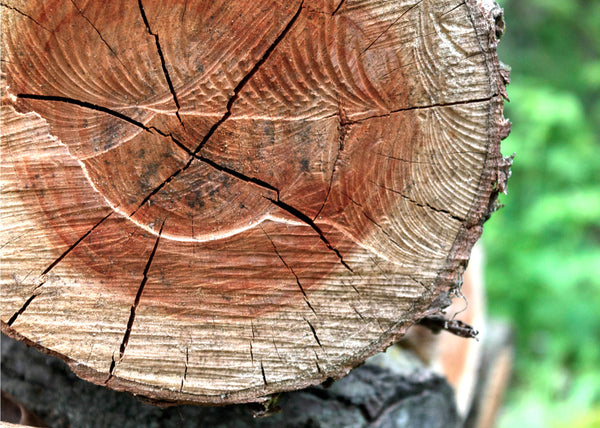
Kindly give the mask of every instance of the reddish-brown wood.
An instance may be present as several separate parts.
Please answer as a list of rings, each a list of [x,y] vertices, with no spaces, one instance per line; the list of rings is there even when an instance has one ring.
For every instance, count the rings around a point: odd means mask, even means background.
[[[2,172],[2,330],[65,358],[81,377],[160,400],[218,403],[257,400],[273,392],[314,384],[343,373],[399,338],[410,323],[440,308],[432,303],[441,292],[454,286],[505,181],[507,164],[498,148],[509,127],[502,115],[505,76],[495,55],[499,9],[487,0],[232,2],[138,0],[111,2],[93,0],[11,1],[2,4],[3,151]]]

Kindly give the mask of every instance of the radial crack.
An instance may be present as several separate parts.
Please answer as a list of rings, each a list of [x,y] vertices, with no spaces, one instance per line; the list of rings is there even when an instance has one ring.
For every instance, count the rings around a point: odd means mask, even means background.
[[[463,6],[467,3],[464,1],[453,7],[447,11],[441,14],[442,17],[447,15],[448,14],[449,14],[462,6]]]
[[[54,32],[41,24],[39,22],[29,15],[16,8],[12,6],[7,5],[3,3],[0,3],[0,6],[10,9],[25,17],[29,19],[46,31],[52,34],[54,34]]]
[[[81,16],[86,20],[95,31],[98,35],[101,40],[105,45],[111,52],[115,57],[120,64],[131,74],[130,70],[128,68],[121,60],[114,49],[110,45],[104,38],[99,30],[83,12],[83,10],[76,4],[74,0],[70,0],[73,5],[78,11]]]
[[[38,295],[39,294],[32,294],[26,301],[19,310],[14,313],[7,323],[8,325],[9,326],[13,326],[12,325],[17,319],[27,308],[31,303]]]
[[[161,226],[153,248],[143,272],[143,278],[137,292],[134,302],[131,307],[130,312],[130,316],[128,320],[126,330],[120,346],[118,362],[122,360],[127,346],[136,314],[136,311],[138,306],[146,283],[148,279],[148,274],[159,244],[166,219]],[[109,378],[107,381],[113,376],[116,364],[113,357],[113,363],[109,372]]]
[[[416,3],[408,8],[376,37],[361,53],[360,55],[364,54],[369,49],[386,33],[395,25],[396,25],[398,21],[413,9],[419,5],[424,0],[421,0]]]
[[[64,103],[71,104],[105,113],[111,115],[147,131],[151,130],[143,124],[117,111],[92,103],[68,97],[33,94],[17,94],[16,97],[23,99],[30,99],[44,101],[62,102]]]
[[[283,360],[278,350],[278,348],[276,344],[275,338],[272,338],[272,342],[276,351],[277,357],[278,355],[279,360],[283,361]]]
[[[338,149],[335,157],[326,195],[323,202],[316,215],[314,216],[313,221],[317,219],[324,208],[327,202],[330,195],[333,184],[333,180],[337,169],[337,165],[339,158],[341,152],[343,151],[344,147],[345,140],[349,131],[348,129],[347,129],[349,125],[343,111],[340,105],[338,114],[339,120],[339,130]]]
[[[239,94],[250,79],[267,60],[275,49],[292,27],[300,14],[304,2],[302,1],[296,13],[288,23],[284,29],[266,51],[257,63],[253,67],[240,81],[233,90],[233,94],[229,99],[226,106],[226,111],[220,119],[214,124],[210,128],[196,148],[190,155],[188,162],[181,168],[177,170],[150,193],[130,216],[132,216],[147,202],[167,184],[180,174],[190,167],[194,159],[198,159],[215,167],[219,167],[221,171],[235,175],[240,178],[245,176],[230,169],[223,167],[204,157],[197,156],[216,131],[231,115],[231,110],[233,105],[239,97]],[[141,12],[149,32],[150,30],[142,5],[141,0],[138,0]],[[264,183],[259,180],[246,177],[246,181],[250,181],[257,184]]]
[[[392,192],[399,195],[399,196],[408,201],[416,206],[429,209],[435,212],[445,214],[451,218],[462,223],[466,221],[465,219],[455,215],[448,210],[444,209],[438,208],[428,203],[421,203],[405,195],[397,190],[388,187],[376,182],[372,180],[368,180],[372,183],[384,189]]]
[[[167,133],[153,126],[149,127],[140,122],[133,119],[124,114],[106,107],[91,103],[67,97],[57,96],[51,96],[35,94],[17,94],[15,97],[23,99],[31,99],[41,101],[61,102],[75,105],[108,114],[126,122],[152,134],[155,132],[164,137],[169,138],[180,148],[186,152],[190,157],[190,164],[195,156],[193,152],[182,143],[174,137],[171,133]]]
[[[317,314],[310,302],[306,293],[297,275],[291,266],[289,266],[279,252],[275,244],[271,238],[261,225],[259,226],[267,238],[270,242],[276,254],[283,264],[293,275],[300,290],[303,295],[305,301],[308,306],[315,315]]]
[[[266,378],[265,372],[262,360],[260,363],[261,370],[263,381],[265,386],[268,385]]]
[[[235,170],[228,168],[217,163],[208,158],[201,156],[197,156],[197,159],[219,171],[243,181],[250,183],[274,193],[279,197],[279,190],[275,187],[264,181],[251,176],[247,176]]]
[[[415,282],[416,283],[423,287],[423,288],[429,292],[431,292],[431,289],[425,285],[423,281],[416,279],[413,275],[409,275],[409,278]]]
[[[64,252],[52,263],[43,271],[41,275],[45,275],[49,272],[63,259],[79,244],[107,219],[115,212],[111,211],[109,214],[104,217],[89,230],[74,243]]]
[[[311,218],[297,209],[285,203],[280,200],[276,200],[266,197],[270,201],[275,205],[279,207],[300,220],[308,225],[318,234],[320,238],[330,250],[334,252],[339,259],[342,264],[347,269],[351,272],[354,272],[350,267],[344,260],[341,254],[327,239],[324,234]]]
[[[332,17],[336,15],[336,14],[340,9],[345,2],[345,0],[341,0],[338,4],[334,11],[331,13]]]
[[[187,378],[188,367],[189,359],[189,349],[190,348],[186,347],[186,351],[185,366],[184,373],[181,381],[180,388],[180,392],[182,392],[184,384]]]
[[[384,114],[374,115],[359,119],[355,120],[348,120],[348,124],[360,123],[371,119],[385,117],[395,113],[416,110],[423,110],[435,108],[439,108],[456,106],[465,105],[476,103],[487,102],[499,96],[498,94],[494,94],[487,97],[477,99],[463,100],[451,102],[443,103],[436,103],[427,105],[419,106],[406,107],[392,110]]]
[[[354,311],[364,323],[368,323],[367,322],[364,317],[358,310],[356,307],[352,306],[351,307]]]
[[[321,348],[323,347],[318,337],[315,329],[310,322],[306,318],[305,320],[309,326],[316,341]]]
[[[403,247],[395,240],[394,239],[388,231],[387,231],[372,218],[363,210],[362,211],[363,215],[377,227],[389,238],[392,243],[396,245],[399,249],[403,249]]]
[[[143,7],[142,0],[138,0],[138,4],[141,15],[147,31],[150,35],[154,37],[158,55],[160,59],[163,72],[164,76],[169,88],[174,102],[177,110],[176,115],[181,125],[185,128],[185,127],[179,113],[180,109],[180,104],[166,65],[166,61],[161,47],[158,34],[152,32],[151,28]]]

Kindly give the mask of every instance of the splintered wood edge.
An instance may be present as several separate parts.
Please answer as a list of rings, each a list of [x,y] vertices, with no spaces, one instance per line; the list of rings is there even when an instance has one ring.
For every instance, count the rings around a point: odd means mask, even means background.
[[[465,3],[489,71],[489,86],[495,90],[495,95],[489,101],[488,149],[478,187],[477,197],[466,219],[462,224],[441,272],[434,284],[432,295],[424,296],[416,300],[411,311],[413,319],[406,319],[389,328],[379,339],[361,352],[329,372],[323,372],[321,378],[310,377],[274,382],[262,387],[254,387],[216,396],[173,391],[136,381],[127,380],[115,375],[111,380],[110,388],[129,392],[155,405],[203,404],[216,405],[250,402],[261,402],[267,400],[269,395],[292,389],[298,389],[318,384],[327,379],[339,379],[370,356],[383,350],[399,340],[410,325],[422,317],[440,312],[447,305],[449,292],[460,287],[462,273],[466,267],[472,247],[481,235],[483,224],[497,208],[497,199],[499,192],[504,192],[510,172],[511,159],[502,157],[499,144],[510,132],[510,123],[503,117],[503,106],[506,95],[505,87],[509,80],[508,72],[501,67],[496,54],[498,39],[503,30],[502,11],[494,2],[487,0],[467,0]],[[1,325],[2,332],[44,352],[63,359],[79,377],[100,385],[106,385],[106,373],[98,371],[77,362],[66,356],[43,347],[23,336],[2,320]]]

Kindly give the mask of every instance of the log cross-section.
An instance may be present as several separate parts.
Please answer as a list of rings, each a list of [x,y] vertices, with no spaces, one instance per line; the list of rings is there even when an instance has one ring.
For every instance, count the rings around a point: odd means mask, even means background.
[[[269,394],[339,378],[366,358],[398,340],[410,324],[441,309],[440,296],[458,286],[470,251],[506,182],[509,164],[500,154],[500,141],[510,129],[502,113],[507,77],[494,52],[502,26],[501,10],[490,0],[342,0],[262,1],[54,0],[2,0],[2,173],[0,255],[2,259],[2,331],[66,360],[77,374],[85,379],[163,402],[228,403],[261,400]]]

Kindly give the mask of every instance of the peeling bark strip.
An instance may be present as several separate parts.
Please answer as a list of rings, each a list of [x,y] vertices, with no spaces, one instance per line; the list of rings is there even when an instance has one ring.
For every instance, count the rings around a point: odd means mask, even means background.
[[[341,376],[366,358],[397,340],[409,325],[436,314],[431,303],[456,285],[485,220],[495,208],[497,192],[505,191],[511,161],[500,156],[500,142],[511,126],[501,115],[509,74],[500,67],[495,51],[503,26],[501,10],[490,0],[428,0],[174,1],[166,8],[157,0],[120,0],[109,8],[101,0],[2,0],[2,162],[0,176],[2,330],[64,357],[83,378],[160,401],[220,404],[261,400],[265,395],[312,385]],[[467,336],[473,332],[461,323],[444,321],[441,325]]]

